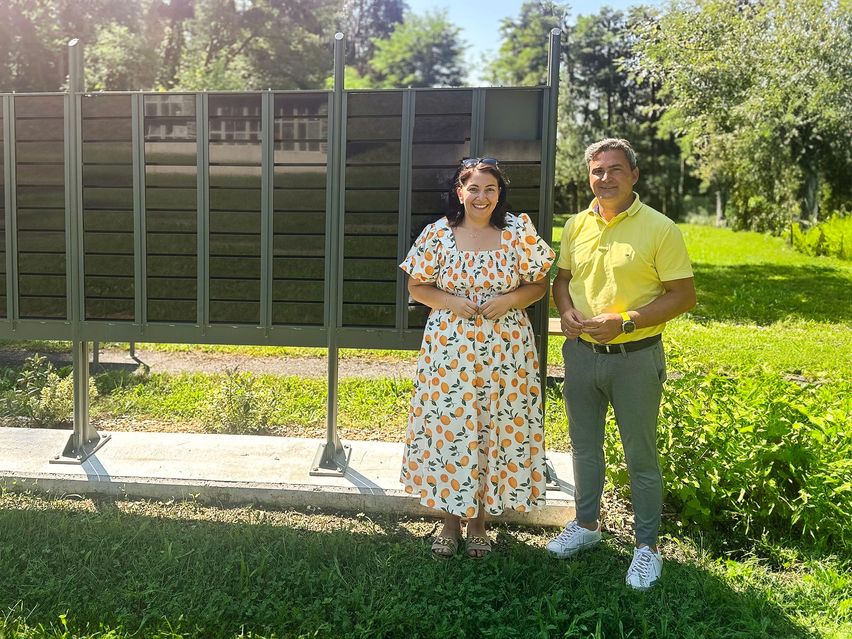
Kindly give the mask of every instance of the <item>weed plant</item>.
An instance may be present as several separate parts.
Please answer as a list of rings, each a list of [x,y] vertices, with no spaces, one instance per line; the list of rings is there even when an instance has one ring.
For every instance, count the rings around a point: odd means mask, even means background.
[[[276,412],[276,397],[269,386],[262,386],[255,375],[250,372],[240,371],[235,368],[227,371],[221,382],[211,393],[204,409],[204,416],[209,428],[215,432],[224,432],[241,434],[262,433],[268,432]]]
[[[852,532],[847,525],[852,518],[852,440],[848,431],[852,416],[852,387],[848,384],[801,384],[771,375],[736,377],[690,373],[672,381],[663,401],[658,441],[668,503],[678,514],[682,524],[732,526],[746,535],[802,538],[820,546],[832,547],[852,557]],[[608,464],[616,470],[608,476],[612,486],[624,494],[629,485],[622,449],[614,423],[610,423],[605,445]]]
[[[65,425],[73,418],[73,379],[67,370],[57,371],[45,357],[35,354],[26,360],[13,386],[4,391],[5,415],[23,417],[28,420],[28,425],[39,427],[51,427]],[[90,399],[96,398],[98,393],[94,380],[89,378],[89,393]]]
[[[791,237],[792,246],[798,251],[810,256],[831,256],[846,260],[852,260],[852,216],[836,214],[817,225],[804,230],[799,223],[793,223]]]

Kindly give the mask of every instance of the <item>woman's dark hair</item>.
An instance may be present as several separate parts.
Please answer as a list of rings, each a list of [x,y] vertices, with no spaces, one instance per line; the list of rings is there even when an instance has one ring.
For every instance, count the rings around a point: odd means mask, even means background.
[[[499,189],[498,200],[490,219],[490,224],[499,229],[506,229],[506,215],[508,211],[507,199],[508,195],[508,180],[498,164],[480,162],[472,166],[466,166],[463,162],[456,171],[452,181],[448,196],[449,210],[447,217],[450,226],[456,227],[463,221],[465,213],[464,204],[460,202],[456,191],[457,187],[463,186],[475,171],[487,173],[496,178]]]

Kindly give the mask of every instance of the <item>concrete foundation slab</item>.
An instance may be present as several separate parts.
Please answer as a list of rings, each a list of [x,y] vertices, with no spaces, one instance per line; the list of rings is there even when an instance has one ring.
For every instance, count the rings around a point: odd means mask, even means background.
[[[71,433],[67,430],[20,428],[0,428],[0,481],[7,489],[44,491],[49,493],[139,497],[165,500],[191,498],[211,503],[230,504],[252,503],[281,508],[304,508],[308,506],[344,511],[432,516],[436,512],[420,505],[418,500],[405,492],[398,480],[404,444],[372,441],[345,441],[352,449],[350,463],[344,477],[316,477],[308,474],[317,449],[325,440],[279,437],[173,433],[117,432],[97,453],[80,465],[50,464],[50,460],[61,452]],[[553,489],[549,486],[546,506],[529,513],[505,512],[501,520],[516,523],[560,526],[574,515],[573,476],[570,454],[549,452],[548,459],[557,480]]]

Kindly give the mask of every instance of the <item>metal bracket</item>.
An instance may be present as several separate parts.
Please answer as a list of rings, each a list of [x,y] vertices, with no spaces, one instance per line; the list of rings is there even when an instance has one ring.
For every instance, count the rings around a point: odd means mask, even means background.
[[[93,437],[78,444],[76,431],[70,437],[62,453],[49,460],[49,463],[56,464],[82,464],[105,444],[111,438],[111,434],[97,434]]]
[[[320,444],[309,472],[309,476],[330,476],[343,477],[350,461],[352,449],[350,445],[342,445],[338,440],[337,447],[333,447],[327,443]]]

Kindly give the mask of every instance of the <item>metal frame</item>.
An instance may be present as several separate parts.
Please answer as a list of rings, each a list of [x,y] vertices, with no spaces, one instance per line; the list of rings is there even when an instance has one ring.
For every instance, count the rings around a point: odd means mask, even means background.
[[[6,266],[6,294],[7,298],[6,313],[6,324],[13,332],[16,327],[18,317],[17,280],[17,236],[16,203],[15,153],[14,100],[12,96],[6,95],[2,99],[4,137],[4,203]]]
[[[73,412],[73,432],[62,451],[51,459],[49,463],[81,464],[103,446],[112,437],[108,434],[100,435],[89,422],[89,343],[80,337],[80,328],[84,313],[84,266],[83,207],[81,183],[82,152],[81,95],[84,89],[82,45],[75,39],[69,42],[69,91],[65,98],[65,165],[66,249],[66,286],[71,309],[72,350],[74,407]]]
[[[345,47],[344,34],[337,32],[334,37],[334,80],[333,103],[330,113],[333,123],[330,133],[330,148],[327,177],[327,188],[330,195],[327,202],[326,247],[327,252],[326,267],[326,313],[328,364],[327,423],[326,442],[319,446],[309,473],[313,476],[344,476],[351,454],[351,446],[344,446],[340,440],[337,431],[338,395],[338,328],[340,324],[342,297],[342,263],[343,243],[341,239],[343,228],[345,158],[344,77],[344,59]]]
[[[310,346],[324,346],[328,352],[328,393],[326,441],[318,450],[310,471],[314,475],[344,475],[352,449],[341,442],[337,430],[338,396],[338,350],[342,347],[418,349],[423,329],[409,327],[408,297],[402,272],[395,274],[396,306],[392,328],[344,326],[342,322],[346,154],[348,96],[344,84],[345,37],[338,32],[334,41],[334,91],[278,92],[214,92],[217,94],[261,95],[261,311],[258,325],[210,324],[209,125],[209,93],[195,93],[196,154],[197,288],[197,311],[194,323],[148,322],[147,272],[145,118],[143,93],[125,91],[131,102],[131,136],[133,185],[134,321],[85,321],[84,242],[82,195],[82,130],[81,111],[84,88],[81,44],[75,40],[69,43],[70,84],[64,99],[65,123],[66,252],[68,317],[64,320],[19,320],[15,132],[15,96],[0,95],[3,110],[7,288],[7,317],[0,321],[0,339],[72,339],[74,374],[74,432],[62,453],[50,461],[61,463],[81,463],[110,438],[92,429],[88,416],[89,341],[129,341]],[[275,126],[275,96],[282,93],[320,93],[328,96],[328,149],[326,173],[326,205],[323,326],[273,325]],[[552,226],[560,31],[550,33],[550,53],[547,86],[527,89],[540,92],[542,102],[541,181],[539,232],[547,238]],[[399,188],[396,257],[401,262],[410,245],[413,170],[412,159],[418,89],[388,89],[402,94]],[[485,145],[486,96],[500,88],[471,88],[470,156],[481,155]],[[535,328],[538,335],[542,381],[546,382],[547,299],[539,303]],[[61,95],[54,92],[28,95]]]

